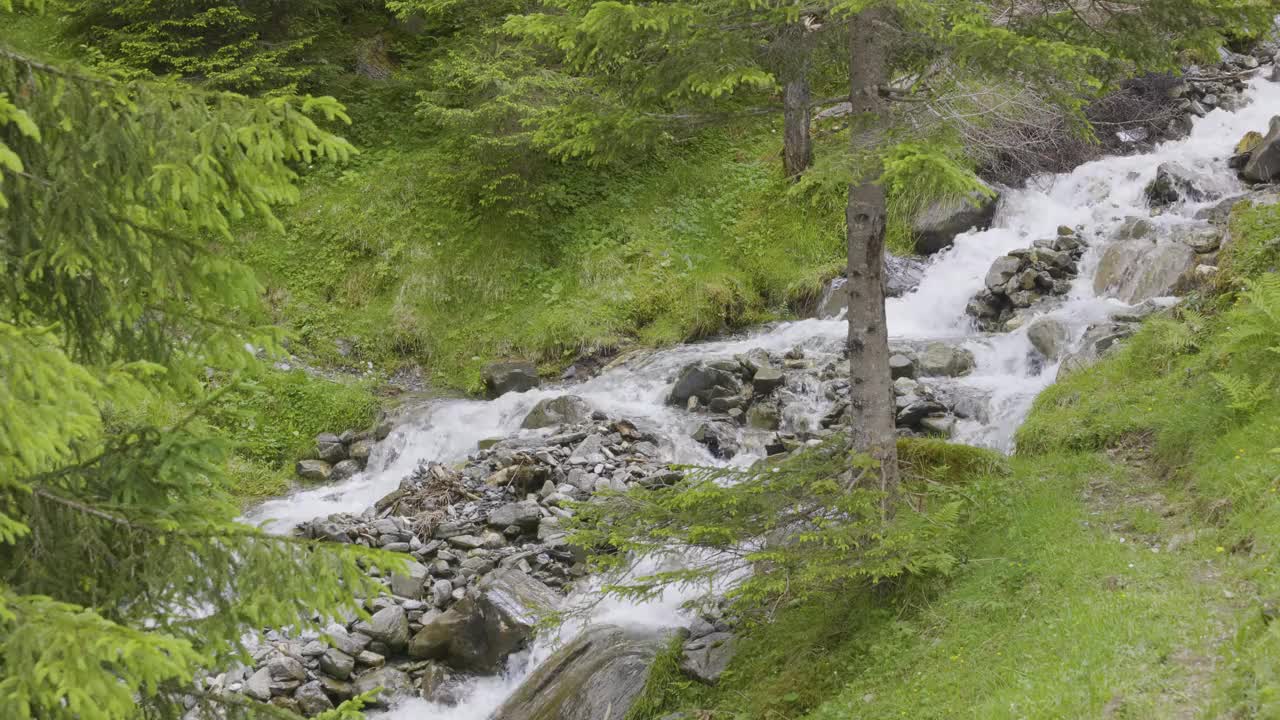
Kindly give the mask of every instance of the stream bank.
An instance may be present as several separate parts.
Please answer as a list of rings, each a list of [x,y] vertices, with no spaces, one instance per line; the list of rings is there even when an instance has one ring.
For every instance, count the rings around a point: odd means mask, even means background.
[[[1056,378],[1065,362],[1039,350],[1030,330],[1038,323],[1058,322],[1058,340],[1081,365],[1108,353],[1161,292],[1179,290],[1156,282],[1134,284],[1146,290],[1115,299],[1114,289],[1149,267],[1168,268],[1148,262],[1150,255],[1181,243],[1186,227],[1209,228],[1217,205],[1244,190],[1225,165],[1232,146],[1244,132],[1265,127],[1280,98],[1274,85],[1256,80],[1249,91],[1253,103],[1233,113],[1215,111],[1196,124],[1187,139],[1158,147],[1149,155],[1109,158],[1006,195],[990,230],[964,234],[928,265],[916,290],[888,304],[890,328],[910,365],[933,397],[903,382],[904,411],[914,403],[937,402],[918,418],[953,418],[948,430],[956,440],[1006,449],[1036,394]],[[774,433],[790,433],[800,445],[839,424],[822,425],[837,404],[844,325],[837,319],[780,324],[741,339],[674,348],[632,360],[572,387],[572,393],[604,417],[590,421],[604,428],[599,462],[589,463],[597,482],[641,483],[653,475],[603,467],[631,450],[621,442],[650,443],[657,452],[646,461],[746,465],[768,453]],[[424,460],[480,466],[493,460],[503,442],[543,442],[560,430],[520,429],[536,403],[558,399],[567,390],[543,388],[505,394],[491,402],[455,401],[435,403],[373,450],[369,469],[343,484],[264,504],[254,516],[275,521],[282,530],[316,517],[363,510],[392,492]],[[1043,241],[1059,237],[1060,226],[1077,229],[1087,243],[1075,279],[1059,294],[1029,301],[1024,323],[997,335],[977,332],[966,310],[974,296],[992,289],[992,264]],[[793,372],[776,391],[793,399],[780,405],[777,431],[742,426],[731,411],[746,413],[754,407],[756,367],[736,391],[727,380],[710,384],[730,392],[707,394],[707,410],[672,402],[672,389],[691,366],[730,372],[716,363],[743,364],[755,352]],[[541,639],[511,660],[505,674],[486,680],[469,680],[453,698],[458,704],[428,704],[439,718],[483,718],[493,711],[552,648]],[[511,510],[512,526],[541,543],[551,539],[541,525],[553,512],[545,501],[566,485],[585,493],[581,486],[544,477],[543,485],[490,483],[516,496],[532,491],[539,508],[535,526],[531,505]],[[1147,188],[1172,161],[1193,172],[1199,198],[1181,198],[1153,218]],[[650,628],[686,624],[674,611],[681,597],[675,592],[661,604],[612,608],[633,626],[647,616]],[[377,608],[391,626],[372,629],[391,652],[412,628],[404,601]],[[1142,242],[1110,265],[1121,268],[1117,286],[1101,271],[1117,243]],[[375,536],[393,542],[429,542],[398,525]],[[1183,272],[1197,273],[1214,250],[1198,254],[1193,247]],[[436,555],[458,536],[480,541],[465,551],[485,550],[486,535],[458,534],[432,549]],[[391,710],[392,717],[411,717],[424,706],[411,700]],[[959,402],[938,402],[939,397],[963,397],[982,410],[958,412]],[[1135,216],[1152,226],[1149,235],[1130,237]],[[729,400],[742,397],[750,381],[752,408],[733,407]],[[611,423],[625,422],[639,435],[627,440]],[[553,463],[520,463],[485,468],[494,475],[515,466]],[[714,447],[702,426],[719,422]],[[943,362],[921,362],[921,355],[950,354]],[[476,448],[497,438],[507,438],[479,453]],[[377,509],[361,522],[383,521]],[[732,440],[738,450],[726,454],[724,440]],[[367,664],[385,682],[390,673]],[[568,459],[581,449],[564,446]]]

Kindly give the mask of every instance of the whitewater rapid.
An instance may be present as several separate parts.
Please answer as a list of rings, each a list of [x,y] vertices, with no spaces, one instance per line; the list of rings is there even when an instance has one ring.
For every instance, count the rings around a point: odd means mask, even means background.
[[[1065,302],[1044,313],[1064,322],[1076,344],[1090,325],[1129,305],[1094,294],[1093,276],[1106,241],[1127,216],[1150,217],[1143,192],[1162,162],[1174,161],[1203,176],[1210,191],[1223,198],[1245,190],[1225,163],[1236,141],[1249,130],[1266,131],[1269,119],[1280,111],[1280,86],[1257,78],[1247,89],[1248,104],[1233,113],[1218,109],[1197,120],[1187,138],[1163,144],[1148,154],[1106,158],[1082,165],[1070,173],[1036,178],[1025,188],[1004,193],[991,229],[959,235],[951,248],[932,257],[918,287],[907,295],[887,302],[888,325],[894,340],[945,340],[957,342],[975,353],[976,367],[970,375],[949,382],[990,395],[988,421],[966,420],[958,424],[955,440],[1010,451],[1014,432],[1026,415],[1037,393],[1053,381],[1059,366],[1034,362],[1025,324],[1018,331],[992,335],[977,331],[964,311],[967,301],[983,287],[984,277],[995,258],[1054,234],[1059,226],[1079,227],[1091,244]],[[260,505],[248,518],[284,532],[297,523],[337,512],[361,512],[391,490],[422,461],[459,462],[475,450],[480,440],[518,434],[523,417],[537,401],[571,392],[610,416],[626,418],[667,438],[666,459],[680,463],[721,464],[688,436],[703,419],[663,403],[674,375],[681,366],[697,360],[726,359],[759,347],[775,354],[798,348],[821,362],[839,356],[848,328],[842,319],[812,319],[772,325],[741,337],[662,350],[624,362],[584,382],[509,394],[492,401],[452,400],[432,402],[409,417],[376,449],[366,471],[337,486],[305,491]],[[378,716],[387,720],[485,720],[551,650],[551,638],[543,638],[529,651],[512,659],[505,675],[475,681],[462,704],[449,708],[411,699]],[[610,600],[597,609],[594,620],[659,627],[677,623],[681,594],[672,590],[660,601],[637,606]],[[1213,202],[1180,206],[1151,219],[1158,225],[1191,223],[1194,213]],[[831,405],[814,390],[804,422],[820,417]],[[749,442],[733,464],[748,464],[759,458],[760,445]],[[561,638],[576,631],[571,627],[562,629]]]

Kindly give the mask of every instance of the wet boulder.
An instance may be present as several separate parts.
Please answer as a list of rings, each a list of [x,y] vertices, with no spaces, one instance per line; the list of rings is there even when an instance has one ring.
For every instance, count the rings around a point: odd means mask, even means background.
[[[340,462],[348,457],[347,448],[338,435],[331,433],[322,433],[316,437],[315,456],[325,462],[332,464]]]
[[[996,259],[985,278],[984,283],[987,288],[992,291],[1002,291],[1008,284],[1023,268],[1023,261],[1017,257],[1006,255]]]
[[[912,231],[916,252],[922,255],[931,255],[951,246],[956,236],[969,230],[989,228],[994,218],[998,202],[998,195],[992,191],[985,193],[977,191],[965,196],[940,200],[923,209],[912,222]]]
[[[544,399],[540,401],[531,409],[522,422],[521,427],[525,429],[537,429],[556,426],[580,423],[590,418],[592,411],[591,407],[583,398],[572,395],[565,395],[560,397]]]
[[[596,720],[625,717],[645,687],[654,658],[667,646],[671,635],[607,625],[592,625],[554,654],[535,671],[495,713],[494,720]]]
[[[1169,240],[1151,241],[1145,239],[1112,243],[1104,251],[1094,275],[1094,289],[1098,294],[1113,297],[1130,304],[1151,298],[1176,294],[1187,281],[1196,264],[1195,251],[1185,244]]]
[[[524,362],[501,362],[486,366],[482,371],[482,378],[488,398],[496,398],[509,392],[523,392],[537,387],[540,382],[536,368],[532,363]]]
[[[785,381],[784,373],[779,369],[771,366],[762,366],[755,371],[752,377],[752,386],[754,394],[761,397],[767,395],[783,385]]]
[[[1204,178],[1177,162],[1165,162],[1158,167],[1156,177],[1145,189],[1146,196],[1151,205],[1155,207],[1167,206],[1180,202],[1200,202],[1212,199],[1212,193],[1205,188],[1206,182]]]
[[[562,598],[558,593],[540,581],[525,573],[511,568],[501,568],[487,574],[480,582],[477,606],[484,619],[486,634],[486,647],[483,655],[472,658],[471,665],[494,667],[512,653],[523,648],[532,637],[539,621],[560,606]]]
[[[896,419],[896,427],[913,428],[919,425],[921,421],[928,417],[946,413],[946,407],[937,401],[917,399],[912,396],[904,396],[898,400],[903,405],[898,412]]]
[[[709,405],[713,400],[738,395],[742,388],[742,381],[738,374],[726,368],[702,362],[697,362],[684,367],[678,375],[668,397],[669,404],[681,407],[688,405],[690,399],[695,397],[704,405]]]
[[[423,623],[422,627],[408,643],[407,652],[412,658],[444,661],[456,668],[480,672],[495,672],[511,654],[525,647],[533,635],[539,621],[547,614],[555,611],[561,603],[561,596],[547,585],[525,573],[513,568],[499,568],[485,575],[475,590],[444,612]]]
[[[691,678],[708,685],[715,685],[730,663],[735,653],[735,637],[729,632],[713,632],[704,636],[686,641],[683,647],[684,652],[680,665],[681,671]]]
[[[1195,253],[1201,255],[1212,253],[1220,249],[1223,239],[1224,232],[1221,228],[1210,225],[1201,226],[1193,225],[1187,225],[1174,228],[1171,234],[1171,239],[1188,247]]]
[[[333,473],[333,467],[328,463],[322,460],[314,459],[307,459],[298,461],[295,468],[296,473],[301,479],[313,482],[324,482],[329,481]]]
[[[403,671],[393,667],[384,666],[365,671],[354,681],[354,690],[357,695],[375,691],[381,688],[373,701],[368,703],[365,707],[380,708],[389,707],[394,697],[413,693],[413,684],[409,675]]]
[[[409,629],[407,616],[404,608],[399,605],[390,605],[373,614],[369,621],[360,621],[356,623],[355,629],[376,641],[382,643],[393,650],[400,650],[406,647],[409,640]]]
[[[915,360],[907,354],[901,353],[892,353],[889,359],[889,365],[891,377],[895,380],[903,378],[914,378],[917,372]]]
[[[988,330],[1011,330],[1020,311],[1029,308],[1049,296],[1059,296],[1069,292],[1071,281],[1078,273],[1078,263],[1085,250],[1085,243],[1072,228],[1062,227],[1056,237],[1037,239],[1032,247],[1013,251],[995,260],[984,279],[984,287],[966,305],[966,313],[975,318],[979,326]]]
[[[925,261],[913,256],[902,256],[894,255],[886,251],[883,257],[883,290],[885,297],[902,297],[916,288],[922,280],[926,265]],[[829,281],[817,306],[815,316],[822,319],[836,318],[847,309],[849,297],[846,277],[838,276]]]
[[[334,705],[325,692],[322,685],[318,680],[302,684],[294,694],[294,699],[303,715],[307,717],[312,717],[333,709]]]
[[[1248,182],[1261,183],[1270,183],[1280,179],[1280,115],[1271,119],[1267,135],[1260,140],[1249,150],[1248,159],[1240,173],[1241,177]]]
[[[1065,350],[1070,338],[1069,331],[1061,321],[1051,317],[1043,316],[1035,319],[1028,327],[1027,332],[1028,338],[1034,349],[1044,357],[1051,361],[1056,360]]]
[[[968,373],[974,368],[975,360],[973,353],[969,350],[941,342],[931,342],[919,353],[917,365],[920,374],[924,376],[934,376],[957,377]]]
[[[912,257],[897,256],[886,252],[884,259],[884,292],[886,297],[902,297],[916,288],[920,283],[924,274],[926,263],[918,258]],[[991,220],[987,220],[988,226]]]
[[[729,459],[738,453],[739,447],[734,427],[725,421],[713,420],[702,423],[691,436],[695,441],[705,446],[714,457],[722,459]]]
[[[339,462],[333,466],[329,479],[332,482],[340,482],[348,479],[359,473],[362,469],[358,461],[351,459],[347,459]]]

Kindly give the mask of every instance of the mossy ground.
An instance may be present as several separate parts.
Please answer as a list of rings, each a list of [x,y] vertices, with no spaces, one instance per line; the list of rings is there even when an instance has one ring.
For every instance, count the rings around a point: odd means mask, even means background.
[[[962,565],[952,576],[889,591],[860,589],[782,609],[775,622],[751,627],[730,669],[715,689],[690,682],[677,672],[657,672],[631,719],[657,718],[676,710],[706,712],[695,717],[780,718],[1277,718],[1280,713],[1280,626],[1273,622],[1280,599],[1280,400],[1273,385],[1245,407],[1233,404],[1214,372],[1273,374],[1280,360],[1223,351],[1249,301],[1237,292],[1244,280],[1274,273],[1280,260],[1280,208],[1245,206],[1236,210],[1218,288],[1186,303],[1189,310],[1153,319],[1118,352],[1091,369],[1072,374],[1043,393],[1018,436],[1019,451],[1003,474],[975,465],[951,479],[967,483],[970,521]],[[1266,342],[1280,347],[1280,320]]]

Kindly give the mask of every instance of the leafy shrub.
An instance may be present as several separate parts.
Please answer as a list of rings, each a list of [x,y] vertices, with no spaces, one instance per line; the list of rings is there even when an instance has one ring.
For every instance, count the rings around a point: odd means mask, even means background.
[[[731,577],[739,580],[726,594],[744,608],[810,598],[816,595],[905,577],[949,572],[956,560],[951,552],[961,513],[961,502],[953,499],[922,511],[902,502],[896,514],[887,520],[881,512],[882,493],[853,483],[851,476],[871,461],[864,455],[850,452],[845,437],[837,437],[818,447],[773,463],[759,463],[748,470],[688,468],[685,479],[671,487],[633,490],[610,497],[608,501],[580,504],[572,525],[573,542],[597,550],[591,562],[606,573],[630,566],[638,557],[674,556],[699,559],[679,569],[659,571],[609,586],[609,593],[647,599],[673,583],[711,588]]]

